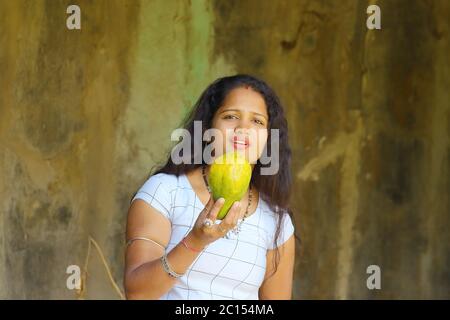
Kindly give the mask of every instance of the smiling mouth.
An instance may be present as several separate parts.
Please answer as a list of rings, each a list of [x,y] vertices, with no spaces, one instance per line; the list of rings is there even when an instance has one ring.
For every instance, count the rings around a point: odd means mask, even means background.
[[[248,137],[241,139],[237,137],[233,137],[233,139],[232,141],[234,149],[244,149],[248,148],[250,144],[249,141]]]

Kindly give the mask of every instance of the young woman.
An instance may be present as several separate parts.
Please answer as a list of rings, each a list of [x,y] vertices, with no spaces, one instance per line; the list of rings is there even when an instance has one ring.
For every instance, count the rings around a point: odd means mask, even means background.
[[[231,150],[242,153],[252,165],[252,176],[249,188],[241,200],[234,203],[223,220],[215,219],[223,203],[223,199],[213,201],[208,184],[209,166],[207,162],[195,163],[193,153],[189,163],[175,164],[172,157],[144,183],[133,198],[128,212],[126,261],[124,285],[128,299],[291,299],[295,251],[294,228],[288,203],[291,190],[290,156],[291,152],[288,142],[287,124],[280,101],[274,92],[265,82],[249,75],[238,75],[217,79],[203,92],[186,122],[185,127],[194,138],[194,121],[201,121],[203,131],[214,127],[221,134],[212,141],[202,141],[202,151],[211,144],[215,150]],[[269,156],[271,151],[271,129],[279,129],[279,168],[276,174],[268,175],[261,174],[262,165],[260,158],[265,148]],[[193,149],[195,141],[190,143]],[[221,155],[217,151],[214,157]]]

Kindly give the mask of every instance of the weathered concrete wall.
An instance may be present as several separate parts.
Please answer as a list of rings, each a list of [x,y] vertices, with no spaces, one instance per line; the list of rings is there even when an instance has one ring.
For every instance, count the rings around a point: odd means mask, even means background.
[[[0,298],[76,298],[77,293],[66,288],[66,266],[74,264],[84,267],[90,235],[98,243],[120,289],[122,280],[125,219],[130,197],[145,179],[152,166],[165,158],[170,146],[170,133],[176,127],[205,86],[218,76],[244,72],[263,77],[276,89],[286,106],[293,154],[295,193],[292,203],[303,244],[297,259],[294,298],[450,298],[450,237],[446,231],[450,223],[449,192],[450,45],[449,32],[450,4],[446,1],[376,1],[382,11],[382,30],[370,31],[366,28],[366,7],[375,1],[296,1],[279,2],[241,1],[86,1],[0,1],[0,70],[0,198]],[[118,298],[97,251],[91,247],[85,298]],[[82,8],[82,30],[70,31],[65,27],[67,5],[75,3]],[[372,264],[380,265],[382,273],[382,289],[371,291],[366,288],[366,267]]]

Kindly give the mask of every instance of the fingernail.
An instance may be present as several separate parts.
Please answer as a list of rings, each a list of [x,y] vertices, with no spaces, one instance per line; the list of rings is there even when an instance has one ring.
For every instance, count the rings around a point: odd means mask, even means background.
[[[240,202],[236,202],[235,205],[236,208],[240,208],[240,204],[241,206]]]
[[[221,203],[225,202],[225,199],[222,197],[217,200]]]

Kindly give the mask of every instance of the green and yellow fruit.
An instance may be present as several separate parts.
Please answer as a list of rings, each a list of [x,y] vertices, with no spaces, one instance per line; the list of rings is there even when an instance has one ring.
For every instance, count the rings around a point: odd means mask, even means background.
[[[245,194],[249,186],[253,169],[244,156],[237,152],[230,152],[216,158],[211,166],[208,179],[209,186],[211,187],[212,194],[215,201],[221,197],[225,199],[225,202],[218,214],[217,219],[222,219],[224,218],[235,201],[240,201]]]

